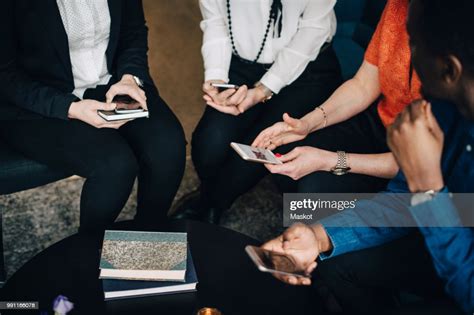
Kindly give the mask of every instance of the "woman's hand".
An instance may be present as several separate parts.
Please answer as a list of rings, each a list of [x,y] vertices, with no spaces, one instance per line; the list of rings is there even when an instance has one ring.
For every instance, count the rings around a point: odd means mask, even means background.
[[[252,107],[259,103],[263,102],[266,98],[265,92],[262,89],[258,88],[255,88],[248,90],[244,98],[238,103],[237,107],[240,113],[243,113]]]
[[[307,175],[317,171],[330,171],[337,163],[337,155],[336,153],[312,147],[297,147],[287,154],[280,157],[279,160],[284,163],[281,165],[273,165],[267,164],[265,165],[270,172],[287,176],[294,180],[298,180]]]
[[[116,104],[112,103],[106,103],[100,102],[93,100],[84,100],[72,103],[69,109],[68,116],[71,119],[75,119],[80,120],[96,128],[107,128],[118,129],[125,124],[131,120],[118,121],[116,122],[108,122],[99,116],[97,112],[98,110],[111,111],[116,108]]]
[[[206,104],[225,114],[230,114],[236,116],[241,113],[236,106],[243,101],[247,94],[248,89],[245,85],[240,87],[238,90],[232,89],[227,89],[221,92],[217,88],[212,86],[212,83],[225,83],[221,80],[212,80],[210,81],[206,81],[203,85],[203,90],[204,94],[203,98],[206,102]]]
[[[263,249],[285,254],[291,257],[296,266],[296,268],[305,272],[308,276],[308,278],[299,278],[293,276],[273,275],[278,279],[289,284],[296,285],[310,285],[311,283],[310,274],[313,272],[317,265],[316,260],[320,253],[320,243],[315,232],[312,227],[299,223],[297,223],[288,228],[282,235],[262,245]]]
[[[132,75],[126,74],[122,78],[119,82],[111,86],[109,90],[106,95],[106,102],[111,103],[116,95],[127,95],[134,99],[134,100],[138,102],[143,109],[148,110],[146,101],[147,99],[145,93],[137,84]]]
[[[283,116],[283,122],[279,122],[261,132],[253,142],[252,146],[262,148],[266,148],[270,150],[273,150],[282,145],[302,140],[309,134],[310,128],[308,123],[302,119],[297,119],[290,117],[286,112]]]

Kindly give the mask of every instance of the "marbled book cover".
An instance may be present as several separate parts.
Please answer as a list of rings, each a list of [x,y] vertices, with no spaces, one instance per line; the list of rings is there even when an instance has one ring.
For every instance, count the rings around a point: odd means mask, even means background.
[[[154,280],[175,278],[176,281],[184,280],[184,272],[186,271],[187,251],[187,233],[149,232],[123,231],[106,231],[105,233],[100,262],[101,278],[143,279]],[[179,271],[182,271],[183,276],[181,277]]]

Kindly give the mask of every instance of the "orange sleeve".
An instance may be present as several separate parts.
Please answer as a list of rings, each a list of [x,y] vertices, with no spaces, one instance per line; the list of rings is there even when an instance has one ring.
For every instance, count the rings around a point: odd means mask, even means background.
[[[380,48],[381,37],[386,20],[388,15],[387,12],[388,11],[392,1],[389,0],[385,7],[382,15],[376,29],[372,38],[365,53],[364,59],[368,62],[373,65],[378,66]]]

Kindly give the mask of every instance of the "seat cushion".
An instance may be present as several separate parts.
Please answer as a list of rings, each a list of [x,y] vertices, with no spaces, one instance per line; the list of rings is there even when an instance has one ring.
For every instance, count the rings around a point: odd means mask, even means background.
[[[0,194],[7,194],[40,186],[71,176],[61,171],[53,170],[45,165],[26,158],[13,150],[4,143],[0,141]]]

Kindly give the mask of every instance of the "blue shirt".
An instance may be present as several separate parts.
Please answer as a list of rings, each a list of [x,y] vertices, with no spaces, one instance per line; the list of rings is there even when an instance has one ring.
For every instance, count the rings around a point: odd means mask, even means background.
[[[401,172],[388,184],[387,191],[379,194],[371,200],[359,201],[355,209],[348,210],[320,221],[332,242],[333,246],[331,253],[321,255],[321,259],[326,259],[346,253],[383,244],[418,230],[422,233],[439,277],[444,281],[446,292],[454,298],[464,310],[470,313],[474,313],[474,227],[462,227],[458,212],[448,192],[459,193],[474,193],[474,123],[466,120],[461,116],[453,104],[437,102],[432,104],[433,111],[445,135],[445,141],[442,162],[443,177],[447,188],[430,201],[411,207],[410,202],[411,198],[405,177]],[[416,227],[405,227],[411,220]]]

